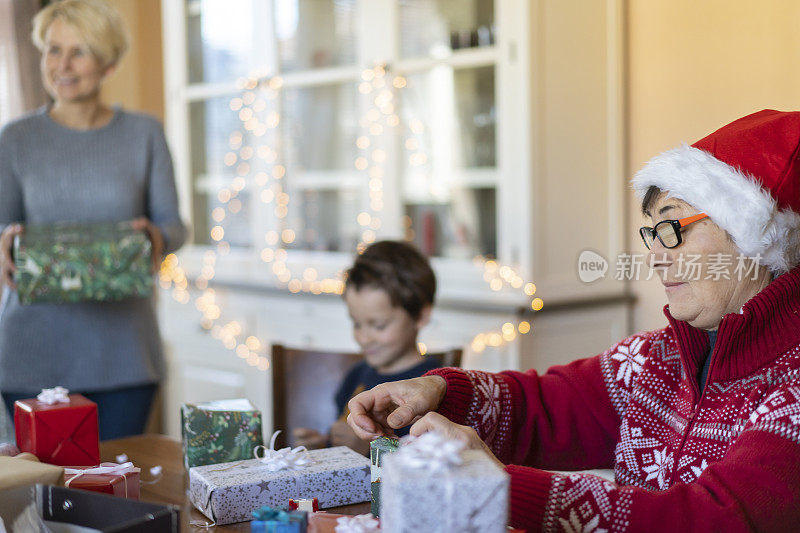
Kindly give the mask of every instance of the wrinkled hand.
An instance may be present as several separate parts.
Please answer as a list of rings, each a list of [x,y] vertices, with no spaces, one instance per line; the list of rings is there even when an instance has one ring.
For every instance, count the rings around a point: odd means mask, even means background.
[[[506,466],[502,462],[498,460],[491,450],[472,427],[456,424],[440,414],[434,412],[430,412],[414,423],[410,429],[410,435],[415,436],[419,436],[430,431],[436,431],[449,440],[457,440],[465,443],[465,449],[472,449],[481,450],[488,454],[491,459],[502,469]]]
[[[163,257],[162,257],[165,246],[163,236],[158,227],[145,217],[140,217],[132,221],[132,228],[139,231],[144,231],[147,235],[151,242],[152,272],[155,273],[159,270]]]
[[[16,284],[14,280],[14,275],[17,270],[13,258],[13,245],[14,237],[24,232],[24,225],[18,223],[14,224],[9,224],[0,235],[0,284],[7,284],[11,289],[16,289]]]
[[[369,442],[364,440],[360,439],[350,427],[345,420],[341,419],[333,423],[330,431],[331,443],[332,446],[345,446],[363,455],[369,455]]]
[[[393,437],[395,429],[414,423],[427,413],[438,408],[446,394],[446,381],[440,376],[433,375],[381,384],[352,398],[348,404],[350,413],[347,418],[348,423],[358,437],[365,440],[370,440],[380,436]]]
[[[295,428],[292,433],[294,440],[295,446],[305,446],[308,450],[324,448],[327,446],[327,436],[314,429],[308,428]]]

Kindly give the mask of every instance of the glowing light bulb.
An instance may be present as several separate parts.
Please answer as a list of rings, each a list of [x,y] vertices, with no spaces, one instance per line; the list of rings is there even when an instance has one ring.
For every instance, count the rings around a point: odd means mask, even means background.
[[[220,226],[218,225],[213,227],[210,233],[211,238],[216,241],[221,241],[224,236],[224,229]]]

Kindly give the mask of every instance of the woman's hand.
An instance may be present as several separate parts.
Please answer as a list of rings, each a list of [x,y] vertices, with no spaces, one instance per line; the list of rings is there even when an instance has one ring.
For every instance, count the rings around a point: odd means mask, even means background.
[[[465,443],[465,448],[485,451],[489,456],[497,465],[501,469],[505,468],[504,464],[498,460],[491,450],[479,436],[473,428],[466,426],[453,423],[445,417],[435,412],[430,412],[414,423],[410,429],[410,435],[415,436],[419,436],[430,431],[436,431],[449,440],[457,440]]]
[[[295,428],[292,433],[294,440],[295,446],[305,446],[308,450],[324,448],[327,446],[328,437],[325,435],[314,429],[308,428]]]
[[[0,284],[7,284],[11,289],[16,289],[16,284],[14,280],[14,275],[17,270],[14,261],[12,253],[14,237],[24,232],[24,225],[17,223],[7,225],[0,236]]]
[[[151,222],[148,218],[142,217],[132,220],[132,225],[133,229],[146,232],[151,242],[152,272],[155,273],[159,270],[161,263],[165,245],[162,234],[158,227]]]
[[[364,440],[360,439],[350,427],[345,420],[339,418],[332,426],[330,431],[331,443],[332,446],[345,446],[363,455],[368,455],[370,447],[369,442]]]
[[[446,393],[446,381],[440,376],[434,375],[380,384],[370,390],[360,393],[349,401],[348,406],[350,413],[347,418],[348,423],[358,437],[365,440],[370,440],[380,436],[394,436],[394,429],[400,428],[415,422],[429,412],[438,408]]]

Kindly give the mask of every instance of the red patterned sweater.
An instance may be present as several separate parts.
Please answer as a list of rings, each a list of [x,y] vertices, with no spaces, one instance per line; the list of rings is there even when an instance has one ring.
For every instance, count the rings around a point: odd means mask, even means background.
[[[671,531],[800,531],[800,266],[778,278],[743,306],[741,313],[725,315],[720,325],[705,390],[698,390],[698,378],[708,347],[707,333],[672,318],[664,307],[670,326],[661,330],[633,335],[598,356],[551,368],[542,376],[533,371],[492,373],[447,368],[430,371],[447,379],[447,393],[439,412],[458,424],[471,425],[504,463],[511,478],[511,525],[535,531],[600,532],[621,531],[650,532]],[[615,484],[589,474],[564,475],[543,470],[581,470],[614,467]]]

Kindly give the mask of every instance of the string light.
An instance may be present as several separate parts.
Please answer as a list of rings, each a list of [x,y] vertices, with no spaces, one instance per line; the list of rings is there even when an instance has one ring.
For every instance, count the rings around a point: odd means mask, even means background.
[[[224,207],[215,207],[210,215],[217,224],[210,230],[210,238],[217,243],[217,252],[210,250],[204,255],[202,267],[194,285],[201,293],[194,302],[201,315],[200,326],[250,365],[264,372],[269,368],[269,361],[264,351],[267,344],[250,334],[242,342],[243,328],[235,321],[218,326],[222,311],[215,299],[216,294],[209,284],[214,279],[217,256],[228,254],[231,245],[224,241],[225,231],[223,226],[228,213],[237,214],[243,205],[235,196],[247,188],[250,175],[257,190],[255,194],[265,205],[275,203],[274,214],[280,221],[286,218],[291,199],[280,182],[286,176],[286,168],[278,162],[278,151],[266,143],[255,146],[245,144],[245,135],[240,131],[233,131],[229,137],[230,151],[223,156],[224,165],[235,168],[236,176],[228,186],[218,190],[217,198]],[[362,72],[358,90],[362,95],[371,95],[372,105],[358,122],[363,131],[355,143],[359,153],[353,163],[357,171],[364,173],[370,197],[369,210],[358,213],[356,221],[363,229],[357,248],[359,254],[378,237],[375,232],[382,226],[384,164],[388,153],[379,146],[385,129],[400,125],[400,117],[395,113],[394,90],[406,88],[408,83],[404,76],[395,76],[387,86],[387,70],[384,64]],[[274,230],[267,231],[264,238],[267,246],[261,250],[260,257],[265,264],[272,264],[271,272],[291,293],[308,292],[315,294],[342,294],[344,286],[343,280],[334,278],[317,279],[318,273],[312,268],[306,268],[300,277],[286,266],[287,250],[279,246],[293,244],[297,236],[292,228],[284,226],[280,233]],[[258,118],[267,108],[270,102],[274,103],[283,84],[282,77],[267,78],[250,77],[237,79],[237,87],[246,92],[228,102],[230,109],[237,114],[244,130],[259,138],[277,128],[281,120],[280,114],[274,110],[267,112],[262,121]],[[494,260],[477,257],[475,263],[484,267],[484,277],[492,291],[500,291],[506,286],[522,290],[529,297],[535,294],[536,288],[533,283],[527,283],[508,265],[500,265]],[[172,288],[174,299],[184,304],[190,301],[186,275],[174,254],[169,254],[163,262],[159,274],[159,285],[166,290]],[[479,333],[472,339],[471,348],[479,353],[489,347],[498,347],[530,332],[531,324],[521,320],[517,325],[507,322],[499,330]],[[403,145],[409,152],[409,166],[422,167],[428,163],[428,156],[420,150],[419,137],[426,131],[423,122],[414,118],[408,125],[409,132],[417,137],[408,137]],[[407,239],[413,239],[413,229],[410,217],[404,217]],[[250,162],[258,160],[271,167],[268,172],[257,167],[255,171]],[[531,301],[531,309],[538,311],[544,306],[540,297]],[[420,342],[418,346],[421,354],[427,354],[427,346]]]
[[[483,268],[483,278],[489,285],[491,290],[499,291],[506,287],[521,290],[525,296],[532,297],[536,292],[536,285],[530,282],[525,283],[521,276],[511,266],[499,264],[496,260],[479,256],[474,259],[475,265]],[[530,322],[522,320],[515,325],[508,321],[498,330],[480,333],[474,336],[470,344],[473,350],[478,353],[482,352],[488,347],[499,347],[505,344],[515,341],[518,336],[529,334],[532,328]],[[543,307],[543,300],[537,297],[531,300],[530,308],[535,311],[540,311]]]

